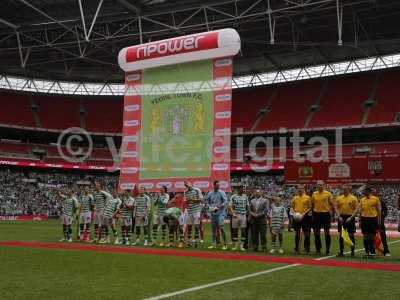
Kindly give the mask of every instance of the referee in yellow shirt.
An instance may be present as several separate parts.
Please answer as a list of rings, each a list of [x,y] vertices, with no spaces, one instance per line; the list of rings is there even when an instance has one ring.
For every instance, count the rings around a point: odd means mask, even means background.
[[[381,206],[380,201],[378,197],[372,195],[372,189],[368,187],[365,190],[365,196],[360,199],[361,230],[363,235],[364,246],[367,258],[375,255],[374,241],[376,232],[379,230],[381,219]]]
[[[291,215],[300,214],[300,219],[294,218],[292,226],[295,232],[295,253],[299,254],[300,235],[301,230],[304,236],[304,249],[306,254],[309,254],[310,250],[310,237],[312,222],[312,215],[311,211],[312,207],[311,198],[305,193],[305,189],[303,185],[299,185],[297,188],[297,195],[292,198],[291,205]]]
[[[344,241],[341,236],[342,228],[344,228],[348,233],[353,245],[351,248],[351,256],[354,256],[355,243],[355,239],[354,235],[356,231],[355,217],[358,211],[358,198],[351,193],[352,188],[348,185],[344,185],[342,188],[342,194],[336,198],[336,207],[339,214],[338,219],[339,243],[339,248],[340,250],[338,256],[344,256]]]
[[[325,241],[326,251],[326,255],[329,255],[331,242],[330,230],[331,224],[331,215],[336,211],[334,203],[332,199],[332,194],[324,188],[324,181],[317,181],[317,189],[312,195],[313,223],[313,229],[315,238],[315,242],[316,254],[320,256],[321,252],[322,244],[320,234],[321,228],[325,229],[324,230]]]

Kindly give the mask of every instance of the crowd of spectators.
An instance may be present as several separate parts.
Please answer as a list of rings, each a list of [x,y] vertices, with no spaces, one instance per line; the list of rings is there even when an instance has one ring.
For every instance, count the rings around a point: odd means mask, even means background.
[[[79,184],[89,184],[94,181],[100,181],[106,189],[110,191],[115,188],[118,180],[118,175],[114,173],[98,175],[75,173],[47,172],[48,171],[18,171],[14,169],[4,169],[0,171],[0,216],[33,215],[41,215],[56,216],[59,211],[57,196],[57,191],[68,185]],[[283,191],[285,204],[288,209],[290,202],[296,191],[295,186],[283,184],[284,180],[283,176],[258,175],[232,175],[232,187],[242,185],[261,188],[264,194],[269,195],[275,195],[279,191]],[[395,185],[381,184],[372,186],[382,201],[384,201],[388,209],[386,220],[393,223],[397,222],[399,214],[398,205],[398,197],[400,194],[400,185]],[[331,187],[330,189],[334,195],[340,194],[340,187]],[[361,192],[355,189],[354,193]]]
[[[17,171],[8,169],[0,170],[0,216],[37,215],[57,216],[59,212],[59,208],[57,198],[57,190],[61,189],[66,186],[80,182],[83,184],[87,184],[95,180],[100,180],[109,191],[116,185],[117,179],[117,175],[104,175],[98,176],[69,173],[24,171]]]

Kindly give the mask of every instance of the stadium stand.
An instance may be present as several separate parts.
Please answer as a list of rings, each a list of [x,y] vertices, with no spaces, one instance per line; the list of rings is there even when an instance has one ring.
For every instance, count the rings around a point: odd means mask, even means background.
[[[339,78],[328,82],[326,90],[322,96],[318,111],[310,121],[309,127],[313,128],[322,127],[348,126],[361,124],[363,113],[363,104],[368,98],[370,94],[374,78],[374,75],[362,75],[364,76],[348,77]]]
[[[368,124],[374,124],[396,122],[396,115],[400,115],[400,103],[399,98],[400,90],[399,79],[400,81],[400,76],[398,72],[389,72],[383,74],[378,87],[375,98],[375,102],[370,112],[368,120]],[[397,121],[400,121],[400,117]]]
[[[0,216],[31,215],[40,215],[57,216],[59,213],[59,201],[57,201],[57,192],[60,186],[63,187],[68,184],[72,184],[78,181],[83,182],[89,182],[95,180],[102,182],[109,190],[116,185],[117,175],[95,175],[51,172],[28,172],[6,169],[0,171]]]
[[[32,153],[32,149],[41,149],[45,151],[44,160],[45,162],[64,163],[66,162],[61,158],[56,145],[32,144],[18,143],[7,141],[0,141],[0,157],[25,157],[34,159],[35,158]],[[360,143],[343,145],[342,152],[344,157],[350,157],[362,155],[377,155],[400,154],[400,143],[394,142],[390,143]],[[105,148],[94,148],[90,156],[86,161],[87,165],[90,162],[96,165],[103,165],[101,164],[109,165],[112,160],[112,156],[109,150]],[[278,160],[280,156],[280,147],[273,147],[273,153],[274,159]],[[293,149],[290,147],[286,147],[286,159],[293,159]],[[257,148],[256,152],[259,157],[266,155],[266,148]],[[236,149],[231,149],[231,161],[237,161],[238,159]],[[335,145],[329,145],[329,157],[333,157],[335,154]],[[247,147],[243,151],[244,156],[254,156]],[[304,151],[307,147],[300,148]]]
[[[37,111],[40,121],[40,123],[43,128],[54,129],[65,129],[71,127],[80,127],[79,108],[79,99],[75,98],[57,97],[44,96],[34,97],[34,102],[38,107]]]
[[[366,100],[374,100],[366,119],[366,124],[381,124],[395,122],[396,116],[400,116],[400,103],[396,96],[400,91],[397,83],[400,76],[398,71],[378,74],[380,78],[377,83],[375,97],[373,93],[374,85],[377,75],[373,74],[356,75],[322,80],[305,81],[276,86],[242,90],[234,90],[233,95],[232,122],[232,133],[241,128],[244,132],[276,130],[282,128],[293,129],[344,126],[359,126],[363,124],[363,118],[366,113]],[[0,99],[8,109],[0,111],[0,123],[5,124],[32,127],[42,127],[48,129],[64,129],[74,126],[83,127],[92,132],[122,133],[122,97],[112,98],[94,97],[81,99],[77,98],[43,96],[38,94],[32,99],[27,95],[21,94],[1,93]],[[38,120],[34,120],[37,114]]]
[[[59,208],[56,199],[56,191],[61,187],[78,182],[92,182],[95,180],[102,182],[110,191],[116,183],[118,179],[117,174],[98,174],[100,175],[53,172],[38,172],[32,171],[26,172],[13,169],[4,169],[0,171],[0,216],[15,215],[41,215],[56,216],[59,212]],[[283,176],[259,175],[233,175],[232,180],[233,187],[239,184],[250,186],[257,186],[261,188],[267,193],[274,193],[283,189],[286,207],[294,193],[293,186],[281,186],[284,180]],[[392,223],[397,222],[398,211],[397,204],[397,198],[400,193],[400,186],[391,184],[375,184],[373,187],[381,198],[387,205],[389,210],[387,221]],[[339,190],[333,186],[331,189],[334,194],[338,194]]]
[[[320,92],[322,84],[321,81],[310,81],[306,82],[303,82],[280,87],[276,95],[271,102],[270,111],[260,122],[255,130],[256,131],[275,130],[281,128],[294,129],[303,128],[311,106],[316,100]]]
[[[86,127],[88,131],[97,132],[101,132],[122,133],[122,115],[123,110],[122,105],[122,100],[120,97],[118,100],[114,99],[109,99],[98,98],[94,99],[85,99],[83,104],[85,111]]]
[[[266,108],[268,104],[270,98],[273,94],[273,89],[269,88],[263,88],[261,89],[248,90],[242,91],[243,90],[233,92],[232,113],[232,131],[234,132],[241,128],[244,131],[250,131],[252,128],[256,120],[262,113],[262,109]]]
[[[8,109],[0,109],[0,123],[4,124],[13,125],[25,126],[30,127],[35,127],[35,123],[31,109],[30,101],[28,96],[22,94],[2,93],[1,92],[0,96],[2,107]]]

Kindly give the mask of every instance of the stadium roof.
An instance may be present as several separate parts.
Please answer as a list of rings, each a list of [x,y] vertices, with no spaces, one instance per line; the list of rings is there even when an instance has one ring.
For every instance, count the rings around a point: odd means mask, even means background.
[[[258,0],[253,1],[233,0],[194,1],[152,0],[3,0],[0,15],[0,73],[19,76],[75,81],[106,82],[122,82],[123,74],[117,64],[117,53],[122,47],[184,34],[230,27],[235,28],[240,34],[243,42],[242,50],[235,63],[235,76],[290,69],[314,65],[323,65],[334,62],[371,57],[379,57],[387,54],[400,53],[400,27],[398,21],[400,14],[400,0]]]

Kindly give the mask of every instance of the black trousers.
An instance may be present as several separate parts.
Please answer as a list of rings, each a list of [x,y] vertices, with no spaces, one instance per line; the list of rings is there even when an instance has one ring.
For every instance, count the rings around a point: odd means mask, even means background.
[[[251,225],[252,245],[255,250],[259,248],[260,243],[263,249],[265,249],[267,244],[267,237],[266,239],[267,231],[267,225],[265,220],[265,216],[260,218],[252,218]]]
[[[384,222],[384,220],[382,220],[381,224],[380,229],[379,229],[382,242],[383,248],[384,248],[383,253],[385,254],[390,253],[387,241],[386,230]]]
[[[247,215],[247,225],[245,231],[245,237],[243,245],[244,248],[247,249],[251,247],[251,234],[250,236],[251,228],[251,224],[249,215]]]

